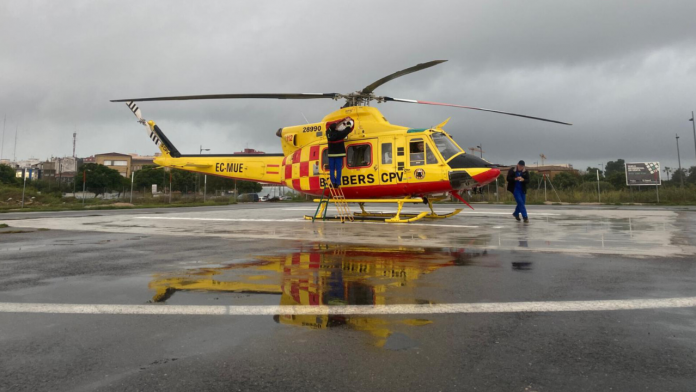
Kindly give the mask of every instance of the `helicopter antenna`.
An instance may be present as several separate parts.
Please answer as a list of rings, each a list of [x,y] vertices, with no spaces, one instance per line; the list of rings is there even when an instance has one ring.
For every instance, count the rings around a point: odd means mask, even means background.
[[[306,117],[301,111],[300,113],[306,122],[306,124],[309,124],[309,122]]]

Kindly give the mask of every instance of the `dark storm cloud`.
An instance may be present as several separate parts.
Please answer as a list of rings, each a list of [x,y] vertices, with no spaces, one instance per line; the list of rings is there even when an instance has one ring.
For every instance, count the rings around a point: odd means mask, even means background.
[[[77,128],[79,156],[110,151],[151,153],[155,150],[124,104],[109,103],[108,99],[147,96],[244,92],[352,92],[389,73],[431,59],[449,59],[445,64],[390,82],[376,91],[384,95],[486,107],[574,122],[573,128],[466,110],[389,103],[378,106],[392,123],[427,127],[453,117],[447,128],[466,148],[482,142],[488,159],[506,163],[522,157],[533,163],[542,151],[554,163],[570,162],[581,168],[620,157],[630,160],[659,160],[671,166],[675,158],[674,133],[681,133],[683,166],[695,164],[689,119],[696,83],[696,3],[692,1],[599,1],[359,2],[125,2],[48,2],[5,1],[0,6],[0,113],[8,116],[3,158],[10,154],[15,125],[20,127],[18,157],[61,155],[71,152],[71,134]],[[235,101],[169,102],[140,103],[145,117],[156,120],[182,151],[193,152],[202,144],[216,152],[236,151],[246,146],[278,152],[277,127],[318,120],[340,105],[332,101]]]

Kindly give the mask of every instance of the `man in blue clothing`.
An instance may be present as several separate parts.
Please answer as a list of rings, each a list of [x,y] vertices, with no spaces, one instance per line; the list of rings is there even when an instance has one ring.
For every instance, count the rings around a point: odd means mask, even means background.
[[[521,159],[516,166],[509,169],[507,176],[507,190],[513,193],[517,205],[513,215],[517,221],[520,221],[520,213],[525,223],[529,223],[528,217],[525,205],[526,199],[527,184],[529,183],[529,175],[525,168],[525,162]]]
[[[343,160],[346,155],[346,149],[344,143],[345,138],[353,131],[354,125],[354,121],[349,117],[340,120],[328,122],[326,126],[326,135],[328,143],[328,152],[330,179],[332,187],[337,188],[341,185]]]

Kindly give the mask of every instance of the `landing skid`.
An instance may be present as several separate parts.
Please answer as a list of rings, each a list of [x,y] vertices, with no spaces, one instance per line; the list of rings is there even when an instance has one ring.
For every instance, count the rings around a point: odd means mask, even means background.
[[[347,203],[357,203],[362,211],[353,214],[355,219],[366,220],[381,220],[388,223],[407,223],[417,221],[425,218],[430,219],[445,219],[456,215],[464,209],[456,209],[452,212],[447,214],[436,214],[431,202],[443,200],[443,198],[433,199],[414,198],[408,197],[403,199],[344,199],[340,202]],[[388,204],[397,203],[397,213],[372,212],[366,211],[364,207],[365,203],[384,203]],[[314,202],[324,203],[323,208],[319,208],[314,216],[305,216],[305,219],[311,220],[322,219],[334,219],[326,216],[328,203],[334,203],[335,201],[331,199],[315,199]],[[403,206],[407,203],[416,204],[427,204],[431,212],[409,213],[402,213]]]

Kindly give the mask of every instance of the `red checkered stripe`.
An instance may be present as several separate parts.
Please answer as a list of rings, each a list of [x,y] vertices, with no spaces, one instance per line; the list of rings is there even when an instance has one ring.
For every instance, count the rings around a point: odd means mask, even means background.
[[[317,192],[321,190],[319,172],[320,174],[320,145],[299,149],[292,154],[285,157],[282,162],[283,172],[283,182],[289,187],[298,191],[304,191]],[[315,166],[317,175],[315,175]]]

